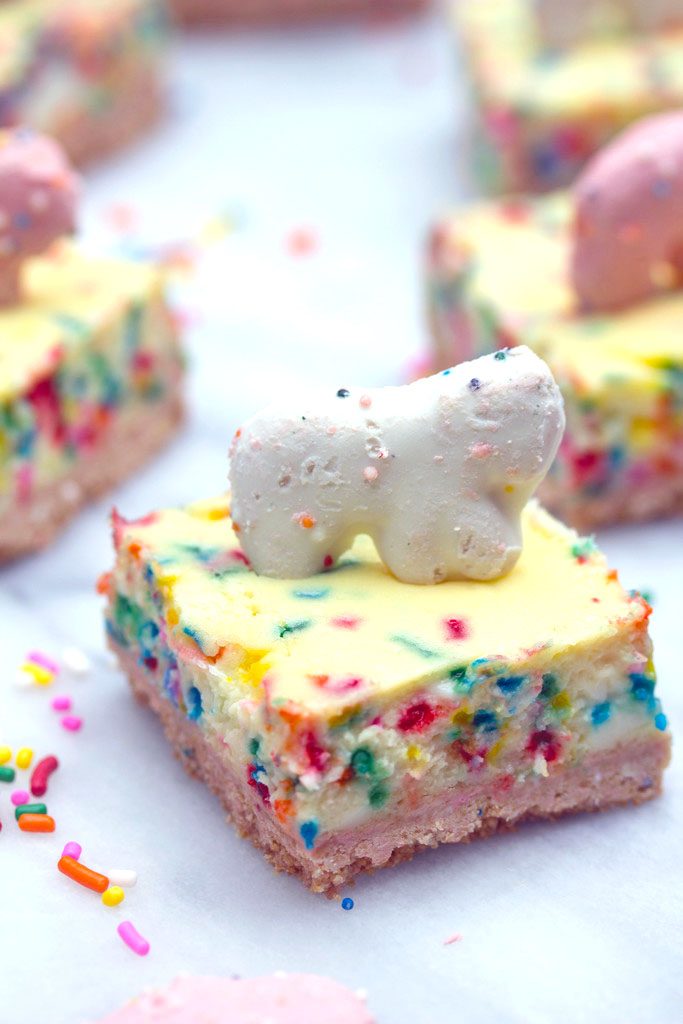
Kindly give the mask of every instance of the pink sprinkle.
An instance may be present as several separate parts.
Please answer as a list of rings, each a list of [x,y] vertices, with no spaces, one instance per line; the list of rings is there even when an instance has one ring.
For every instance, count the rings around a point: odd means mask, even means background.
[[[363,476],[365,481],[370,483],[375,481],[378,477],[379,473],[376,467],[368,466],[363,471]]]
[[[469,449],[470,454],[473,458],[482,459],[489,457],[495,451],[494,446],[486,442],[475,442]]]
[[[352,630],[357,628],[361,621],[360,618],[352,616],[340,616],[331,619],[331,624],[336,627],[339,628]]]
[[[334,561],[333,557],[330,554],[326,554],[323,561],[324,568],[328,569],[333,565]]]
[[[10,798],[13,805],[15,806],[19,806],[30,802],[31,798],[29,792],[22,790],[17,790],[12,793]]]
[[[61,724],[65,730],[75,732],[81,729],[83,722],[82,718],[74,715],[65,715],[61,720]]]
[[[311,228],[302,227],[293,230],[289,234],[286,241],[287,247],[291,255],[296,256],[307,256],[313,253],[320,243],[317,235]]]
[[[150,945],[148,941],[142,937],[130,921],[122,921],[117,928],[117,932],[126,945],[139,956],[145,956],[149,953]]]
[[[360,397],[359,403],[360,407],[365,409],[370,408],[371,404],[372,404],[372,400],[370,396],[365,394]]]
[[[47,655],[39,651],[30,651],[26,657],[26,661],[39,665],[56,675],[59,671],[59,665]]]
[[[72,701],[70,697],[65,695],[57,696],[51,701],[51,707],[56,711],[68,711],[72,706]]]
[[[467,624],[464,619],[453,618],[444,620],[444,624],[446,633],[447,640],[463,640],[468,638],[469,632]]]
[[[443,941],[443,945],[450,945],[458,942],[462,940],[463,936],[459,933],[455,933]]]
[[[16,481],[17,495],[20,502],[25,502],[30,499],[33,485],[33,467],[29,463],[25,463],[17,470],[16,477]]]
[[[70,857],[78,861],[80,858],[82,851],[81,845],[73,841],[71,841],[66,843],[62,852],[62,857]]]

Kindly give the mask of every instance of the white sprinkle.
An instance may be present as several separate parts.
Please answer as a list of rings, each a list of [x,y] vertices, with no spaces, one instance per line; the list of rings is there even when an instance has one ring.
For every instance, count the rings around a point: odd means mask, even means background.
[[[126,869],[111,869],[106,872],[110,885],[115,885],[126,888],[135,886],[138,876],[134,870]]]
[[[62,653],[62,660],[64,669],[73,674],[79,676],[84,675],[90,672],[92,667],[90,660],[86,654],[78,648],[69,646],[65,648]]]
[[[533,769],[535,773],[544,777],[548,777],[548,771],[546,758],[541,753],[537,753],[534,759],[533,765]]]

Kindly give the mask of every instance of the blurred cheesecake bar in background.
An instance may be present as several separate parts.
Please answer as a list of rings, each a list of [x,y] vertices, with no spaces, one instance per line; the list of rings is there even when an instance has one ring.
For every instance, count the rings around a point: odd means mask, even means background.
[[[631,35],[683,27],[683,3],[679,0],[569,0],[533,0],[541,37],[544,45],[550,49],[562,49],[597,37],[616,34]]]
[[[162,445],[178,424],[181,412],[180,391],[182,364],[176,330],[164,298],[164,276],[155,266],[110,259],[93,259],[63,237],[73,229],[78,182],[55,143],[26,129],[0,133],[0,476],[0,562],[45,546],[85,503],[129,475]]]
[[[0,126],[29,125],[58,139],[74,162],[80,165],[111,153],[142,134],[159,118],[164,100],[162,61],[167,37],[165,8],[161,0],[6,0],[0,4]]]
[[[488,191],[515,192],[545,191],[569,185],[589,156],[634,119],[683,104],[683,4],[678,0],[631,0],[610,4],[580,0],[453,0],[453,17],[471,85],[474,109],[471,144],[476,181]]]
[[[413,12],[428,6],[431,0],[169,0],[171,9],[177,19],[188,24],[233,23],[264,21],[272,23],[307,20],[321,20],[348,15],[369,15],[375,17],[390,16]]]
[[[434,368],[444,368],[498,348],[526,343],[548,362],[563,394],[568,425],[555,462],[539,493],[545,505],[580,529],[683,512],[683,300],[679,235],[683,202],[683,114],[660,114],[632,127],[593,159],[572,193],[481,202],[444,218],[432,232],[428,254],[427,282]]]

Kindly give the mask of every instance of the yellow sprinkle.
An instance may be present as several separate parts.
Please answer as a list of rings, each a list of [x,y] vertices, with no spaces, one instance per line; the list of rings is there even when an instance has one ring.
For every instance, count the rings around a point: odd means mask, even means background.
[[[515,489],[515,487],[513,484],[509,484],[504,487],[505,494],[506,493],[513,493]]]
[[[46,686],[52,683],[54,678],[54,674],[44,667],[32,662],[25,662],[21,667],[22,672],[30,676],[37,685]]]
[[[504,746],[504,741],[501,737],[492,745],[487,754],[486,759],[489,762],[494,762],[499,754],[502,750]]]
[[[418,745],[412,744],[407,749],[406,753],[408,759],[412,761],[416,761],[420,759],[421,755],[421,750]]]
[[[7,763],[12,757],[12,752],[10,748],[6,746],[0,746],[0,765]]]
[[[170,607],[167,612],[167,623],[170,628],[178,624],[179,616],[177,611],[174,607]]]
[[[111,886],[102,893],[101,899],[104,905],[111,907],[116,906],[124,900],[125,896],[124,890],[119,886]]]
[[[25,769],[29,767],[33,758],[33,750],[29,748],[21,748],[17,753],[15,762],[17,767],[21,769]]]
[[[552,698],[551,704],[553,708],[558,711],[570,711],[572,707],[571,700],[566,691],[562,691]]]
[[[470,723],[472,717],[470,712],[469,712],[463,708],[454,713],[451,718],[451,722],[456,725],[466,725]]]

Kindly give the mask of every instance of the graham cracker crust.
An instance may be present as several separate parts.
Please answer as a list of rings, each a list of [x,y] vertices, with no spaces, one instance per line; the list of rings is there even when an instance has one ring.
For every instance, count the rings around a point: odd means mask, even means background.
[[[429,0],[170,0],[171,11],[176,19],[186,25],[196,26],[225,25],[236,26],[263,23],[276,25],[307,20],[319,22],[352,15],[364,15],[372,19],[390,18],[416,12],[429,6]]]
[[[74,163],[82,167],[105,158],[129,145],[146,134],[161,118],[165,108],[165,91],[159,71],[147,66],[143,68],[131,69],[120,75],[116,90],[108,105],[96,110],[86,104],[79,110],[58,116],[48,127],[49,132],[59,140]]]
[[[251,840],[276,870],[297,875],[309,889],[332,897],[359,874],[411,859],[416,852],[445,843],[459,843],[514,827],[525,820],[550,818],[569,813],[600,810],[616,805],[645,802],[661,792],[662,774],[670,755],[670,738],[663,733],[592,755],[578,764],[561,768],[547,777],[536,776],[510,788],[501,787],[500,778],[463,785],[401,808],[401,814],[378,815],[358,828],[323,835],[312,851],[307,851],[298,837],[285,830],[246,781],[204,735],[200,727],[178,711],[162,693],[150,674],[138,664],[135,654],[110,640],[110,645],[127,675],[136,698],[157,713],[174,752],[189,774],[201,780],[218,796],[230,820],[240,835]]]
[[[165,402],[141,406],[120,416],[112,425],[104,438],[89,452],[81,456],[66,474],[50,484],[37,488],[28,502],[16,502],[0,516],[0,563],[37,551],[47,546],[57,536],[85,505],[101,496],[131,475],[161,449],[175,432],[183,418],[183,409],[177,381]]]

